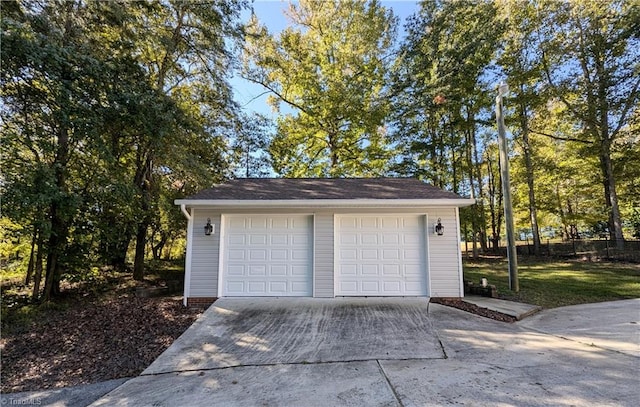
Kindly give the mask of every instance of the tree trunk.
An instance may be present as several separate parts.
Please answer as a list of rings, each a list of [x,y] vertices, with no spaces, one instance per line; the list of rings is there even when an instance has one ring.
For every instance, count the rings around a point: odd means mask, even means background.
[[[33,274],[35,260],[34,255],[35,248],[37,240],[38,232],[37,226],[34,226],[34,228],[31,245],[30,250],[30,254],[29,259],[25,281],[25,285],[29,285],[31,283],[31,279]]]
[[[168,234],[164,232],[160,232],[160,241],[156,244],[152,246],[152,248],[153,256],[154,260],[160,260],[161,258],[162,251],[168,239]]]
[[[32,301],[36,301],[38,299],[39,295],[41,281],[43,269],[43,253],[42,246],[43,240],[41,234],[38,238],[38,243],[37,245],[38,249],[36,257],[35,270],[34,281],[34,285],[32,293]]]
[[[150,191],[153,180],[152,173],[152,161],[150,156],[147,156],[142,167],[139,166],[135,179],[136,185],[141,191],[141,214],[142,218],[137,226],[133,276],[134,280],[141,281],[144,279],[144,264],[147,239],[147,234],[148,228],[151,222],[149,217],[149,213],[151,205],[150,200],[151,200]]]
[[[521,103],[520,114],[520,118],[522,130],[522,139],[524,154],[528,193],[529,203],[528,201],[531,229],[532,229],[534,253],[536,256],[540,256],[540,243],[539,228],[537,218],[537,212],[534,185],[534,176],[531,147],[529,138],[528,121],[526,106]]]
[[[615,240],[617,249],[624,250],[624,239],[622,231],[622,224],[616,188],[616,184],[611,157],[611,142],[608,138],[608,129],[606,125],[603,125],[600,147],[600,160],[603,176],[603,183],[605,194],[605,201],[609,211],[609,231],[611,240]]]
[[[134,280],[138,281],[142,281],[144,278],[144,261],[145,257],[146,237],[148,225],[145,220],[138,224],[136,236],[136,243],[134,263],[133,276]]]

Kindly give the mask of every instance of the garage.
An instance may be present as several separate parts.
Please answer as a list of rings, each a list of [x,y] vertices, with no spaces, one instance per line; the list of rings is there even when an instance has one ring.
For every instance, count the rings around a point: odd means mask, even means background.
[[[207,306],[222,297],[306,297],[324,298],[347,297],[463,297],[464,291],[460,243],[459,208],[474,204],[474,199],[463,197],[412,178],[256,178],[229,180],[175,202],[187,220],[187,243],[185,253],[185,273],[184,304],[188,306]]]
[[[427,296],[427,273],[425,225],[425,215],[400,215],[336,216],[336,296]]]
[[[221,280],[223,296],[312,296],[312,217],[308,215],[282,216],[265,215],[233,215],[224,217],[224,236]]]

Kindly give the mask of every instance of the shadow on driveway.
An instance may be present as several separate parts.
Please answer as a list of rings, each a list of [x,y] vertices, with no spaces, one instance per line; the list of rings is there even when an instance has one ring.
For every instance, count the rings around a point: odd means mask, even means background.
[[[217,301],[169,348],[151,365],[144,371],[142,375],[182,371],[205,370],[225,367],[279,364],[359,361],[383,359],[440,359],[446,356],[428,317],[428,299],[420,298],[378,299],[374,298],[342,299],[281,299],[277,298],[243,299],[224,298]]]

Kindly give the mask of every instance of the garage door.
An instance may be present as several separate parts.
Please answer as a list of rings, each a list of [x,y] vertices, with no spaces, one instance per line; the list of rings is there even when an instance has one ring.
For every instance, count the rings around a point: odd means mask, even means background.
[[[252,216],[226,216],[224,236],[224,249],[222,283],[222,295],[227,296],[312,296],[312,241],[311,237],[312,221],[311,216]]]
[[[425,233],[424,228],[425,220],[423,215],[413,215],[391,216],[337,216],[336,275],[336,295],[347,296],[427,296],[427,278]]]

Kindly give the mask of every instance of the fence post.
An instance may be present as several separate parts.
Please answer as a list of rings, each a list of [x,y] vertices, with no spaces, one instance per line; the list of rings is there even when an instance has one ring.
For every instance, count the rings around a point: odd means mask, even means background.
[[[606,256],[608,260],[610,259],[609,244],[609,239],[605,239],[606,245]]]

